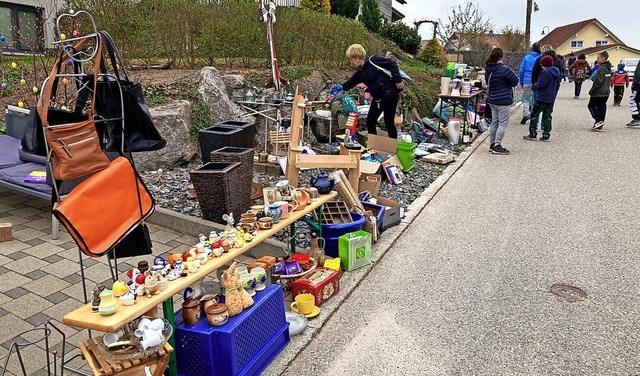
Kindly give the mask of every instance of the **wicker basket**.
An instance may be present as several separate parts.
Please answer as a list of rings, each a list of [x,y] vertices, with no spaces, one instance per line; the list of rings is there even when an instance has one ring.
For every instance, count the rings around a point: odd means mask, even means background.
[[[254,141],[256,133],[256,126],[255,122],[231,121],[224,121],[215,125],[221,126],[238,128],[242,130],[242,145],[233,145],[236,146],[241,146],[247,148],[254,148]]]
[[[250,148],[230,147],[225,147],[211,152],[210,157],[211,161],[217,163],[231,163],[240,162],[241,179],[241,186],[240,190],[241,194],[240,200],[242,213],[250,209],[251,203],[251,199],[253,175],[254,149]]]
[[[311,266],[309,269],[305,270],[300,273],[290,275],[280,274],[271,274],[271,279],[272,283],[281,285],[284,291],[291,291],[291,284],[292,282],[305,276],[312,272],[318,266],[318,262],[314,258],[310,258]]]
[[[201,156],[203,163],[207,163],[210,162],[210,153],[215,150],[228,146],[235,146],[240,147],[244,146],[243,141],[243,129],[239,127],[224,126],[217,125],[200,130],[198,135],[200,144]]]
[[[210,162],[195,170],[190,172],[190,176],[202,213],[204,219],[220,223],[227,223],[222,219],[223,214],[234,213],[234,218],[238,218],[242,210],[241,196],[242,173],[240,167],[240,163],[220,163]]]

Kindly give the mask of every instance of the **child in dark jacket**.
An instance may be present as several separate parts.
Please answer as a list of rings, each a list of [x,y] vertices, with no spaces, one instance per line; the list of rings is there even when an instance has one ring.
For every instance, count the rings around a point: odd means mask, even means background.
[[[628,88],[629,86],[629,77],[628,73],[625,69],[624,71],[625,65],[624,63],[619,63],[617,69],[612,75],[611,80],[611,86],[614,90],[614,106],[620,106],[624,93],[625,87]]]
[[[536,84],[534,84],[537,93],[531,114],[531,120],[529,128],[529,134],[523,137],[527,140],[537,140],[537,128],[539,116],[542,113],[542,123],[543,133],[540,140],[545,141],[549,141],[552,127],[552,115],[554,103],[560,86],[561,74],[558,68],[553,65],[554,62],[552,56],[545,56],[541,59],[540,64],[543,70]]]
[[[603,131],[605,116],[606,118],[607,102],[610,92],[610,85],[612,66],[608,59],[609,56],[607,51],[603,51],[597,55],[598,68],[592,76],[593,83],[591,89],[589,90],[590,100],[588,104],[589,111],[594,120],[594,124],[591,129],[593,131],[599,132]]]

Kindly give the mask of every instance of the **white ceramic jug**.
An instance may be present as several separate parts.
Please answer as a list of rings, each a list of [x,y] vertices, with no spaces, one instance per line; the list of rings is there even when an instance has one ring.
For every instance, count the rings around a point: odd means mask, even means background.
[[[460,129],[460,122],[459,120],[455,118],[451,118],[448,123],[447,126],[449,142],[455,145],[459,143]]]

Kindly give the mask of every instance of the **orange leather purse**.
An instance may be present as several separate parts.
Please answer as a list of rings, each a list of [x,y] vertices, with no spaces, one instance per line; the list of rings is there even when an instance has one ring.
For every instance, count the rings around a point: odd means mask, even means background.
[[[118,157],[110,163],[108,167],[91,175],[72,190],[53,210],[53,214],[68,231],[82,252],[86,255],[92,257],[102,256],[114,247],[127,235],[151,215],[155,207],[155,200],[133,167],[130,161],[123,157]]]

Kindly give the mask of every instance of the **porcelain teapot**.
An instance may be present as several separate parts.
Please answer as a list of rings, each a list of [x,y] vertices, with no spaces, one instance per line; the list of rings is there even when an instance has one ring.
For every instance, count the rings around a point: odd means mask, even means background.
[[[326,170],[321,170],[318,176],[312,177],[310,181],[311,186],[315,187],[318,191],[318,193],[322,194],[326,194],[332,191],[334,187],[334,180],[330,179]]]

